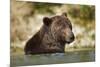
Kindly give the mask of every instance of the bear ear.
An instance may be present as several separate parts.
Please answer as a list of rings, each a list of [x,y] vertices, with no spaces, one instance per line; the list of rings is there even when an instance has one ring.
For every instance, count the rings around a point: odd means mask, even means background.
[[[67,13],[65,12],[61,14],[63,15],[61,16],[63,16],[67,17]]]
[[[51,24],[52,20],[50,18],[46,17],[43,18],[43,23],[48,26],[49,25]]]

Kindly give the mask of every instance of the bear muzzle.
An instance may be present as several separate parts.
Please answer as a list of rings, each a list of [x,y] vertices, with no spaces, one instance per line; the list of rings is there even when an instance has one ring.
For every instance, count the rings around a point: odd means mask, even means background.
[[[65,40],[67,44],[68,42],[68,44],[74,41],[75,39],[75,35],[74,37],[73,31],[69,36],[66,36]]]

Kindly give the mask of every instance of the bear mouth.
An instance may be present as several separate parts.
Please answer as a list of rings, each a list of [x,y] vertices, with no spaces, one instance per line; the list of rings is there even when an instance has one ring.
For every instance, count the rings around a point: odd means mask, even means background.
[[[72,42],[70,41],[63,41],[62,44],[70,44]]]
[[[65,41],[65,43],[69,44],[73,42],[75,40],[70,40],[72,41]]]
[[[72,42],[65,42],[69,44]]]
[[[66,43],[70,44],[71,43],[75,40],[74,39],[73,37],[72,39],[66,40]]]

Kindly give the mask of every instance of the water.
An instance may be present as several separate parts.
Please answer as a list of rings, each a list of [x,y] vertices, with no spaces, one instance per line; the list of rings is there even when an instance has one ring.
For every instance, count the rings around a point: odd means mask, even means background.
[[[68,63],[83,62],[90,62],[95,61],[95,51],[94,50],[92,51],[84,51],[72,52],[60,53],[48,54],[34,55],[28,55],[14,56],[11,57],[11,65],[12,67],[16,66],[20,66],[35,65],[49,64],[53,64]]]

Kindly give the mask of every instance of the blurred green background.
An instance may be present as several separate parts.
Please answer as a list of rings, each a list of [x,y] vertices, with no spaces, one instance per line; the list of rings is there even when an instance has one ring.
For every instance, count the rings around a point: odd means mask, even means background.
[[[11,0],[11,19],[10,19],[11,21],[10,25],[11,43],[11,55],[17,55],[24,54],[23,47],[24,49],[25,44],[30,37],[31,37],[39,30],[43,23],[42,24],[42,20],[44,16],[48,16],[50,17],[56,15],[60,15],[64,12],[67,12],[68,14],[68,16],[71,22],[73,27],[73,31],[75,35],[76,38],[74,42],[69,45],[66,44],[65,50],[66,52],[70,51],[74,51],[89,50],[93,50],[95,47],[95,6],[93,5],[85,5],[71,4],[67,4],[47,3],[25,2],[18,1],[16,2],[15,0]]]

